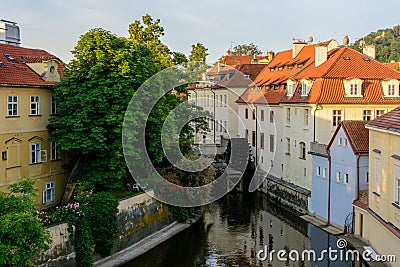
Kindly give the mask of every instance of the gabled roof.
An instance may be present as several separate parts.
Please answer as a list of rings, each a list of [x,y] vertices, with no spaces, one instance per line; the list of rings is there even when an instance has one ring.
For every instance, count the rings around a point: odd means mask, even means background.
[[[304,78],[314,80],[314,83],[307,97],[301,97],[300,84],[293,97],[284,97],[282,103],[305,103],[336,104],[393,104],[400,103],[400,99],[396,98],[384,97],[381,82],[384,80],[396,79],[400,80],[400,73],[371,58],[348,47],[335,48],[328,53],[328,60],[317,67],[312,63],[308,68],[292,77],[298,81]],[[357,78],[363,80],[362,91],[363,97],[346,97],[344,85],[343,81],[349,79]]]
[[[382,129],[395,132],[400,133],[400,107],[397,107],[391,111],[368,123],[367,127]]]
[[[54,86],[55,82],[46,82],[34,71],[28,66],[28,63],[38,63],[54,59],[60,62],[58,71],[59,71],[61,77],[62,70],[66,65],[59,59],[53,55],[43,50],[37,49],[33,49],[9,45],[4,44],[0,44],[0,61],[4,67],[0,67],[0,85],[7,85],[30,86],[49,87]],[[11,56],[14,60],[10,61],[5,55]]]
[[[368,121],[342,121],[338,126],[329,143],[327,149],[329,150],[333,143],[336,138],[337,134],[342,127],[347,137],[349,143],[354,153],[354,154],[363,153],[369,153],[369,130],[365,127]]]

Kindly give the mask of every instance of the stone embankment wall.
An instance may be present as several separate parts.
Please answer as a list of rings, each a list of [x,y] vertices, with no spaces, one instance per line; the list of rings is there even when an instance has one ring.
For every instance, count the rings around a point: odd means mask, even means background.
[[[132,245],[149,235],[172,223],[175,220],[168,210],[167,206],[155,200],[145,193],[131,198],[120,201],[119,206],[118,220],[121,231],[118,238],[116,245],[112,252],[116,252]],[[43,251],[39,256],[37,260],[37,265],[42,266],[54,266],[69,267],[75,266],[75,254],[72,243],[69,239],[68,224],[60,224],[48,228],[51,235],[52,243],[47,251]]]

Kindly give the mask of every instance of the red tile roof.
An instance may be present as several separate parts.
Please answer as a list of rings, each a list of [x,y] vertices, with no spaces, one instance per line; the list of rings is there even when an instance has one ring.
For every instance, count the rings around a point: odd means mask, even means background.
[[[242,64],[236,67],[236,68],[229,71],[225,71],[225,73],[229,73],[231,76],[228,80],[226,74],[225,77],[217,83],[216,87],[246,87],[246,89],[249,85],[253,84],[253,81],[257,76],[266,66],[265,64]]]
[[[354,153],[354,154],[361,153],[369,153],[369,130],[365,127],[368,121],[342,121],[338,126],[329,143],[327,149],[330,149],[336,138],[337,134],[342,127],[348,139],[350,145]]]
[[[397,66],[398,67],[400,67],[400,62],[391,62],[389,63],[384,63],[384,65],[392,69],[393,69]]]
[[[313,64],[295,76],[292,77],[298,81],[304,78],[315,80],[308,97],[301,97],[300,83],[293,97],[289,98],[285,96],[282,102],[287,103],[293,102],[298,103],[304,103],[347,104],[393,104],[400,103],[400,99],[384,97],[381,81],[391,79],[400,79],[400,73],[371,58],[348,47],[341,47],[330,52],[327,61],[317,67]],[[358,78],[363,80],[362,91],[364,96],[359,98],[350,97],[346,97],[345,93],[343,79]]]
[[[392,131],[399,133],[400,131],[400,107],[397,107],[391,111],[368,123],[368,126],[387,130]]]
[[[47,82],[42,79],[39,74],[33,71],[26,63],[36,63],[46,61],[50,59],[56,59],[60,62],[59,67],[59,72],[61,76],[62,70],[65,66],[65,64],[55,56],[43,50],[37,49],[33,49],[9,45],[4,44],[0,44],[0,62],[2,62],[5,67],[0,67],[0,85],[4,85],[35,86],[43,86],[45,87],[54,86],[55,82]],[[9,55],[15,60],[9,61],[5,55]]]

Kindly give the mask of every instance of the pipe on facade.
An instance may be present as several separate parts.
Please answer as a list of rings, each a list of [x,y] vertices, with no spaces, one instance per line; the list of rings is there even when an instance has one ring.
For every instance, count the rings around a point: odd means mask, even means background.
[[[326,150],[328,157],[328,212],[327,225],[331,224],[330,223],[331,213],[330,209],[331,207],[331,173],[331,157],[329,149]]]
[[[215,145],[216,143],[216,94],[213,88],[211,88],[211,92],[213,93],[213,141]]]
[[[356,187],[357,192],[357,196],[356,200],[359,200],[360,198],[360,174],[359,167],[360,169],[359,165],[360,155],[361,157],[360,153],[357,153],[356,168],[357,185],[357,189]]]
[[[322,110],[322,107],[319,106],[318,101],[316,104],[316,107],[314,111],[313,122],[313,142],[316,142],[316,113],[318,110]]]

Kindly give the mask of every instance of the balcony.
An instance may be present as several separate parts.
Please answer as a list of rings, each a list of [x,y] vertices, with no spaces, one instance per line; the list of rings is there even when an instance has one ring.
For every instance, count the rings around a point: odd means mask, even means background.
[[[310,151],[308,153],[313,155],[317,155],[327,157],[328,155],[326,149],[327,149],[327,145],[325,144],[321,144],[317,142],[311,142],[310,145]]]

